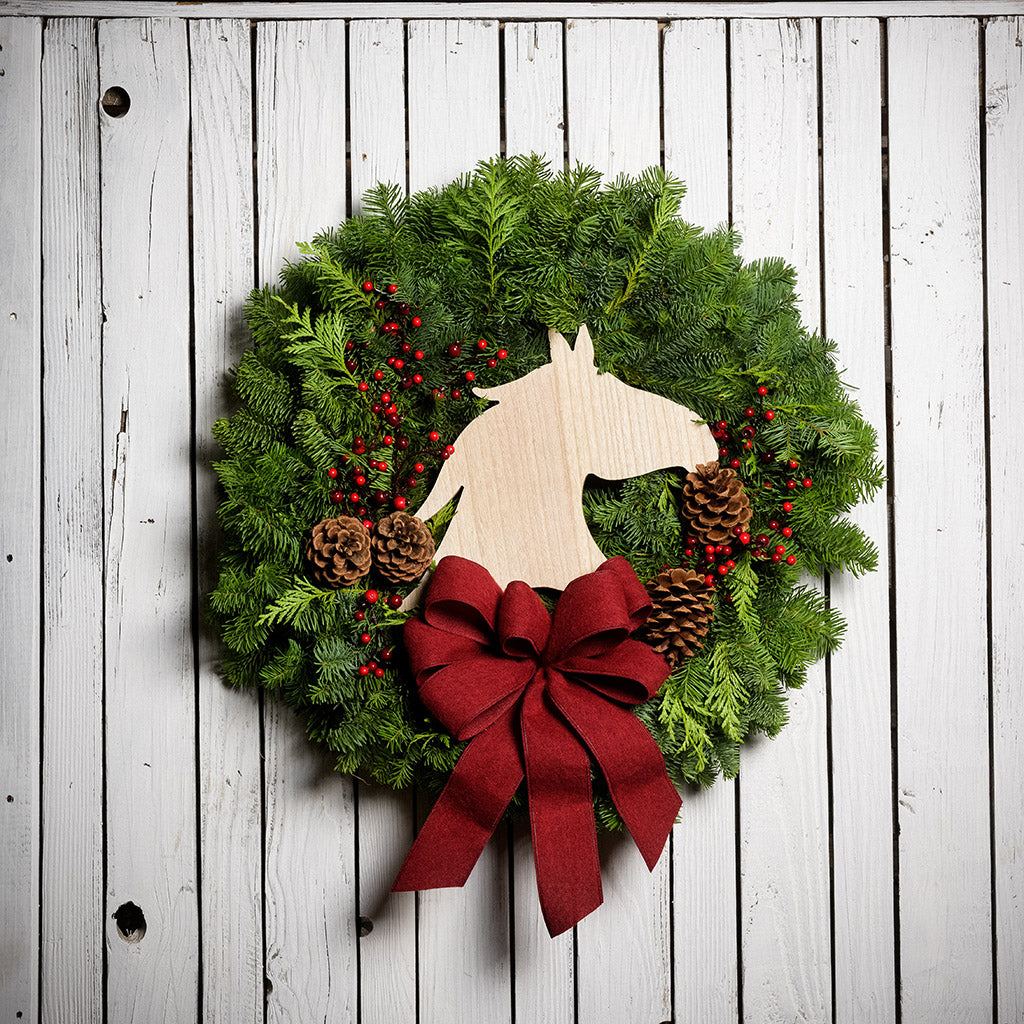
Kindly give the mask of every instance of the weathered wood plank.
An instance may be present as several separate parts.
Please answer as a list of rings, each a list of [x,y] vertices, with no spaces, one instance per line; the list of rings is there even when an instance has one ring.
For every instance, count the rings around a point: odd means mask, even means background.
[[[106,657],[107,1018],[112,1022],[133,1020],[172,1021],[194,1018],[198,1004],[198,953],[195,712],[192,625],[188,204],[188,51],[184,22],[134,19],[99,23],[100,90],[123,86],[132,100],[125,117],[101,116],[103,327],[103,420],[106,503],[105,649]],[[145,917],[145,935],[127,913],[118,910],[133,904]]]
[[[578,1020],[662,1020],[671,1016],[671,914],[669,904],[670,854],[667,849],[653,872],[649,872],[628,836],[601,838],[604,905],[577,927],[578,965],[577,969]],[[609,176],[637,172],[660,161],[658,34],[655,22],[599,21],[570,21],[566,29],[567,98],[569,123],[569,164],[588,163]]]
[[[453,21],[417,20],[408,24],[408,83],[409,187],[412,192],[447,183],[472,168],[479,161],[499,154],[500,130],[498,56],[498,23],[491,21],[457,20]]]
[[[660,94],[658,60],[658,30],[656,21],[619,21],[603,20],[570,20],[566,27],[566,85],[569,121],[569,165],[579,163],[592,165],[611,179],[621,173],[635,173],[644,167],[660,162]]]
[[[832,580],[831,597],[849,623],[843,648],[831,660],[835,981],[835,1019],[843,1024],[881,1024],[895,1019],[891,718],[891,686],[888,644],[889,621],[888,534],[885,490],[870,503],[856,508],[850,517],[876,542],[880,553],[879,571],[857,581],[842,573]],[[882,219],[880,29],[875,19],[823,20],[821,24],[825,331],[839,344],[838,359],[867,420],[878,429],[884,454],[886,426],[884,285]]]
[[[443,184],[470,169],[477,160],[496,155],[499,145],[498,31],[497,22],[423,20],[408,24],[409,178],[411,191]],[[492,1021],[498,1024],[511,1019],[507,834],[502,826],[486,849],[464,888],[427,891],[419,895],[419,999],[421,1024]],[[421,801],[421,822],[430,806]]]
[[[738,1015],[739,975],[737,919],[736,785],[720,779],[710,791],[684,791],[680,819],[673,835],[673,911],[675,1020],[700,1020],[706,1024],[732,1024]],[[723,21],[686,21],[671,22],[664,34],[663,65],[665,168],[688,184],[680,212],[687,219],[710,228],[729,221],[729,172],[727,98],[726,26]]]
[[[850,17],[1017,16],[1020,12],[1020,0],[831,0],[710,0],[682,0],[659,2],[621,2],[555,3],[535,0],[531,2],[483,3],[430,3],[429,16],[436,18],[470,18],[531,19],[558,17],[569,18],[621,18],[663,20],[686,18],[763,18]],[[129,11],[136,16],[176,16],[185,18],[320,19],[358,19],[366,16],[366,3],[329,2],[293,2],[289,0],[182,4],[173,0],[131,0]],[[37,16],[110,16],[110,4],[101,0],[0,0],[0,8],[4,13]],[[377,2],[373,13],[382,18],[416,19],[424,14],[423,0],[404,0],[400,2]]]
[[[43,314],[43,403],[46,425],[44,459],[44,680],[43,813],[41,1019],[47,1023],[71,1020],[94,1024],[103,1021],[103,948],[104,926],[103,864],[103,522],[100,259],[99,94],[95,27],[88,19],[50,19],[45,27],[43,69],[43,246],[45,272]]]
[[[412,893],[390,894],[390,888],[414,837],[414,795],[360,782],[357,786],[359,853],[359,914],[365,920],[360,941],[360,1008],[363,1021],[386,1021],[390,1024],[413,1024],[416,1019],[416,896]],[[392,181],[405,190],[406,174],[405,133],[405,79],[404,26],[400,20],[352,21],[349,35],[352,214],[362,213],[361,195],[378,181]]]
[[[742,978],[744,1017],[753,1022],[803,1019],[826,1022],[831,1019],[827,732],[824,665],[811,667],[804,688],[789,695],[789,723],[775,741],[753,740],[744,747],[740,782]],[[744,259],[780,254],[796,269],[804,325],[816,331],[820,323],[816,71],[816,37],[814,21],[740,21],[731,22],[733,217],[743,239]]]
[[[504,28],[504,80],[506,152],[508,156],[535,153],[547,159],[556,173],[564,165],[563,26],[556,22],[509,22]]]
[[[355,1019],[357,1001],[357,937],[353,783],[332,773],[328,756],[310,745],[298,716],[276,701],[267,701],[265,717],[266,936],[268,989],[267,1020],[282,1022]],[[310,240],[317,231],[340,223],[346,214],[345,33],[341,22],[264,22],[256,30],[256,126],[259,283],[276,282],[283,260],[298,258],[295,242]]]
[[[246,341],[241,310],[245,296],[254,283],[254,253],[250,29],[249,22],[213,20],[190,23],[193,229],[193,298],[195,389],[197,604],[202,608],[217,579],[217,506],[220,498],[211,464],[217,453],[211,430],[216,419],[228,413],[227,369],[236,364]],[[202,625],[198,637],[200,850],[202,871],[203,971],[203,1018],[210,1022],[255,1020],[263,1014],[262,816],[260,716],[256,694],[229,690],[216,671],[223,648]]]
[[[897,666],[897,712],[902,1020],[907,1024],[943,1019],[973,1024],[992,1020],[992,964],[989,771],[987,584],[984,558],[963,559],[964,537],[985,551],[985,450],[978,51],[978,24],[974,19],[894,20],[888,25],[889,83],[891,322],[894,439]],[[954,587],[947,567],[956,565]]]
[[[0,123],[8,127],[0,153],[0,312],[5,332],[0,347],[0,380],[4,381],[5,399],[0,410],[0,434],[5,440],[0,460],[6,511],[0,522],[0,715],[0,926],[0,1004],[12,1020],[17,1012],[31,1020],[38,1014],[40,789],[39,780],[40,736],[40,525],[41,505],[39,455],[42,439],[40,400],[41,330],[40,290],[41,272],[40,223],[41,186],[40,153],[41,138],[40,77],[42,31],[38,19],[0,18]]]
[[[986,196],[988,317],[991,540],[993,755],[995,851],[995,893],[998,1020],[1024,1021],[1024,976],[1018,967],[1024,960],[1024,787],[1024,728],[1021,723],[1020,680],[1024,675],[1020,641],[1020,610],[1024,605],[1024,562],[1015,515],[1002,512],[1020,507],[1023,495],[1014,441],[1019,415],[1019,381],[1024,378],[1024,358],[1020,335],[1024,317],[1024,211],[1021,204],[1024,182],[1024,18],[991,21],[985,26]]]

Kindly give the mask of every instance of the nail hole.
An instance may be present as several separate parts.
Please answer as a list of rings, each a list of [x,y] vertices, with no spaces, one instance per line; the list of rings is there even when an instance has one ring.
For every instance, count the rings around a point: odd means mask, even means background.
[[[107,115],[114,118],[120,118],[127,114],[131,103],[130,96],[124,88],[117,86],[106,89],[101,100],[101,106]]]
[[[17,321],[18,317],[16,312],[11,312],[9,315],[9,319],[12,321]]]
[[[265,995],[269,996],[273,991],[273,985],[272,981],[269,976],[265,976],[264,981]]]
[[[360,937],[364,937],[372,932],[374,926],[371,919],[361,916],[358,920],[358,932]]]
[[[9,553],[8,553],[6,557],[8,563],[9,563],[13,562],[13,555]]]
[[[137,943],[143,938],[146,932],[146,923],[143,912],[137,905],[129,901],[118,908],[112,916],[116,923],[119,933],[124,940],[130,943]]]
[[[13,803],[14,799],[13,795],[7,795],[6,799],[8,803]]]

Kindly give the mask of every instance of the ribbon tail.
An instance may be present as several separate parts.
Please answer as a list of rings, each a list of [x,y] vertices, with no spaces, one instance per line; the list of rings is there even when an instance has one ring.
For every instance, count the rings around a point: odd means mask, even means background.
[[[522,780],[524,772],[511,714],[507,714],[473,739],[462,754],[450,778],[415,840],[392,886],[392,892],[463,886]]]
[[[603,772],[612,798],[649,869],[653,870],[661,854],[681,805],[681,800],[666,771],[664,757],[655,740],[640,721],[630,711],[578,685],[572,685],[559,673],[551,672],[549,690],[552,700],[586,744]]]
[[[545,700],[542,679],[539,675],[524,695],[520,717],[529,801],[531,831],[539,898],[544,919],[550,935],[554,937],[569,929],[602,904],[603,900],[590,779],[590,761],[586,750]]]

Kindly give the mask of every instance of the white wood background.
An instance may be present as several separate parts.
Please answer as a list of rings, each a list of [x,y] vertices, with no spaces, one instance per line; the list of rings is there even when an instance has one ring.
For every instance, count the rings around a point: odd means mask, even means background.
[[[1019,4],[866,4],[789,4],[783,20],[761,5],[699,4],[685,21],[679,5],[610,5],[602,18],[600,5],[524,5],[519,15],[489,5],[379,5],[376,20],[350,5],[291,8],[228,4],[231,18],[126,16],[182,12],[177,6],[15,3],[0,20],[0,422],[0,1020],[84,1024],[125,1021],[638,1024],[1024,1023],[1024,762],[1019,410],[1024,367],[1024,11]],[[210,423],[227,408],[225,372],[245,346],[240,307],[251,285],[273,280],[297,241],[357,210],[363,189],[382,178],[416,189],[440,183],[503,148],[630,172],[660,161],[691,186],[683,211],[698,224],[736,223],[746,256],[781,253],[797,267],[806,324],[833,336],[888,463],[889,491],[855,513],[883,554],[878,574],[825,584],[850,624],[843,652],[813,671],[779,739],[748,744],[739,781],[688,794],[669,849],[652,875],[628,842],[603,843],[606,906],[552,942],[539,918],[526,831],[499,832],[464,891],[386,895],[412,835],[416,801],[334,776],[290,712],[219,682],[216,643],[198,623],[216,549]],[[102,113],[97,100],[112,85],[127,89],[132,106],[121,119]],[[130,902],[146,925],[123,935],[116,912]]]

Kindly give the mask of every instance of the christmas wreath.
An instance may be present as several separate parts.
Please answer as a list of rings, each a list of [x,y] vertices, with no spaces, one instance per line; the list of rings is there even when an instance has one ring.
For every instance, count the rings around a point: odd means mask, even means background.
[[[710,784],[718,773],[736,774],[740,743],[753,732],[775,735],[785,722],[787,691],[802,684],[808,664],[840,645],[843,619],[803,574],[874,569],[876,548],[843,514],[881,486],[875,435],[842,385],[828,342],[801,326],[792,270],[779,259],[741,262],[734,231],[702,231],[678,217],[684,186],[657,168],[604,184],[590,167],[554,174],[536,157],[489,161],[448,186],[407,197],[390,184],[366,194],[363,214],[319,235],[283,273],[280,288],[254,291],[245,310],[253,342],[236,369],[237,410],[214,427],[224,455],[215,467],[223,486],[221,574],[210,605],[227,649],[222,670],[233,685],[264,687],[302,712],[310,737],[332,752],[336,769],[396,787],[417,783],[438,791],[454,771],[470,735],[425,692],[448,666],[435,644],[499,645],[516,664],[549,635],[502,624],[513,602],[526,623],[555,610],[551,634],[593,660],[596,635],[635,645],[661,667],[631,692],[600,691],[656,744],[673,784]],[[531,390],[591,370],[594,377],[674,403],[709,437],[703,461],[673,463],[621,479],[586,477],[580,511],[606,563],[579,583],[577,605],[617,607],[617,624],[571,629],[571,588],[522,592],[468,559],[434,559],[468,506],[473,466],[516,465],[505,490],[473,512],[477,533],[558,550],[571,516],[540,528],[513,491],[532,470],[548,481],[567,440],[528,409]],[[512,389],[539,437],[523,456],[511,436],[463,445],[494,400]],[[603,771],[593,773],[593,807],[605,827],[633,826]],[[451,492],[433,485],[461,459]],[[428,650],[410,655],[408,620]],[[595,423],[591,443],[617,431]],[[447,674],[475,677],[471,661]],[[577,713],[558,705],[560,728]],[[527,798],[513,777],[512,805]]]

